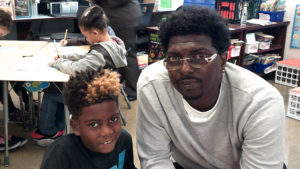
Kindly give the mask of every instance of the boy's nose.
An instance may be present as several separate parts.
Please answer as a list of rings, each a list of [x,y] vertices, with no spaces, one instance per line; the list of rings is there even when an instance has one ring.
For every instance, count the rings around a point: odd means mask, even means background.
[[[106,137],[111,135],[113,132],[113,130],[111,129],[112,128],[106,125],[105,125],[101,127],[99,131],[99,135],[103,136],[101,137]]]

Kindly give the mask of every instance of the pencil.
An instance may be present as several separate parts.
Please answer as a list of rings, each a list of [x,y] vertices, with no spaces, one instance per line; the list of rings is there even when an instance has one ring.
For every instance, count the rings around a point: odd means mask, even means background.
[[[56,50],[57,56],[58,58],[59,56],[57,48],[55,38],[54,41],[54,45]]]
[[[66,29],[64,37],[64,41],[65,41],[67,37],[68,29]]]

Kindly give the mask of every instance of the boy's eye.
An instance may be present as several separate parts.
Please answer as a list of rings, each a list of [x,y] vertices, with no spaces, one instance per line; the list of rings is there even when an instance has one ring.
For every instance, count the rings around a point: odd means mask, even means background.
[[[89,127],[95,128],[99,126],[99,124],[95,122],[93,122],[89,124]]]
[[[118,116],[114,116],[116,117],[112,117],[110,120],[110,123],[113,123],[118,121],[119,119],[119,117]]]

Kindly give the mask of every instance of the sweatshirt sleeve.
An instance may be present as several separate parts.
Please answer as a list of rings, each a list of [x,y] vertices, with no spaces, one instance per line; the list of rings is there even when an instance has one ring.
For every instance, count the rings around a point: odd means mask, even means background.
[[[275,169],[282,169],[283,165],[284,157],[284,127],[285,113],[283,100],[277,97],[278,98],[267,97],[267,99],[264,99],[258,102],[253,110],[255,111],[249,118],[243,130],[243,134],[244,140],[242,147],[242,151],[240,163],[240,169],[254,168]]]
[[[55,66],[62,72],[71,75],[75,75],[75,72],[78,71],[78,72],[88,69],[86,68],[91,68],[95,70],[97,70],[100,66],[104,66],[105,64],[105,60],[102,54],[98,52],[95,50],[91,50],[90,52],[85,55],[86,56],[82,58],[74,61],[72,60],[61,58],[54,62],[54,66]]]
[[[144,79],[139,79],[137,94],[138,99],[137,118],[137,135],[136,133],[137,141],[137,148],[139,157],[141,164],[141,168],[152,169],[174,169],[173,163],[170,159],[171,155],[171,140],[167,133],[161,124],[160,125],[161,121],[158,117],[158,115],[163,115],[162,109],[160,103],[156,97],[158,96],[155,96],[156,92],[152,86],[148,84],[148,86],[141,87],[139,84]]]

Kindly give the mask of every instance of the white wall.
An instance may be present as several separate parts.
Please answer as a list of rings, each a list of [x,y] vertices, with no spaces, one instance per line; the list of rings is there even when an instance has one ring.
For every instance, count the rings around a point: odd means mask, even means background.
[[[290,48],[290,45],[292,30],[294,20],[294,16],[295,12],[296,4],[299,5],[300,5],[300,0],[286,0],[286,6],[285,10],[286,10],[284,18],[285,21],[290,21],[290,23],[288,27],[286,38],[285,50],[284,55],[284,59],[291,58],[296,58],[300,59],[300,49],[294,48]]]

